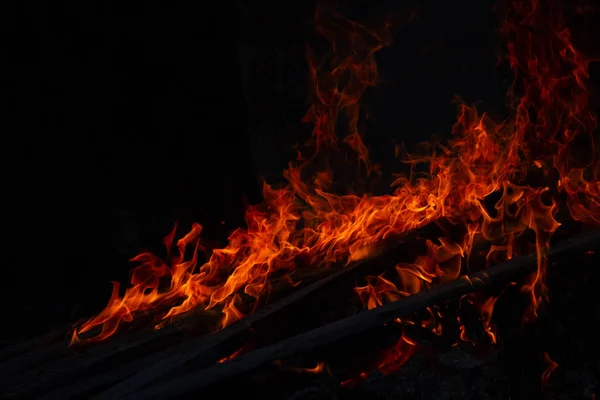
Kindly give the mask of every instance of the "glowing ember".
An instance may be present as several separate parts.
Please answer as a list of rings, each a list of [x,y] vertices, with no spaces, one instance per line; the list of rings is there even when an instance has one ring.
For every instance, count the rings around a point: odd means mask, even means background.
[[[315,374],[320,374],[328,371],[327,363],[322,362],[318,362],[316,366],[311,368],[303,368],[285,365],[280,361],[276,360],[275,365],[283,369],[293,372],[298,373]]]
[[[358,128],[359,100],[367,88],[376,84],[375,52],[391,43],[387,26],[377,31],[347,19],[324,7],[319,7],[314,18],[319,33],[330,41],[335,54],[331,59],[322,59],[309,49],[308,60],[315,101],[304,120],[314,123],[310,154],[299,154],[298,160],[284,172],[289,184],[280,188],[263,185],[264,203],[246,210],[246,228],[233,231],[226,247],[212,250],[207,262],[199,264],[199,251],[209,251],[201,245],[201,226],[197,224],[176,243],[177,227],[164,239],[167,250],[178,248],[164,260],[145,252],[131,260],[139,264],[132,272],[131,285],[121,297],[116,282],[109,303],[102,312],[76,329],[71,342],[103,340],[115,333],[122,321],[132,321],[136,312],[169,306],[163,320],[196,308],[217,310],[223,314],[219,328],[245,317],[240,309],[243,294],[256,299],[267,291],[272,275],[294,271],[300,258],[320,269],[334,262],[349,262],[370,257],[373,245],[392,235],[401,235],[443,218],[465,228],[461,239],[443,237],[427,241],[427,252],[412,262],[396,266],[398,285],[383,276],[367,278],[367,286],[355,288],[368,309],[418,292],[439,283],[459,278],[476,240],[488,242],[487,262],[510,258],[522,251],[536,250],[539,270],[524,289],[532,295],[531,317],[547,293],[544,286],[545,256],[553,233],[560,225],[556,218],[559,207],[566,206],[572,218],[585,224],[600,225],[600,167],[593,135],[597,121],[588,103],[588,60],[574,48],[570,34],[559,15],[542,7],[537,0],[515,0],[510,4],[501,34],[509,41],[507,58],[515,79],[508,95],[515,105],[511,118],[498,123],[469,105],[460,104],[450,140],[445,144],[430,144],[428,154],[406,156],[404,161],[411,166],[425,166],[428,173],[400,175],[391,183],[392,193],[382,196],[352,193],[334,194],[337,173],[325,161],[343,145],[353,150],[367,178],[379,170],[372,164]],[[382,370],[394,369],[412,355],[414,345],[403,337],[378,367]],[[490,320],[496,298],[474,300],[490,339],[495,342]],[[535,232],[535,242],[527,249],[525,231]],[[429,328],[441,335],[434,310]],[[576,143],[585,143],[585,153],[572,156]],[[492,209],[485,205],[492,195],[498,199]],[[85,339],[80,336],[97,329],[102,332]]]
[[[249,350],[251,346],[249,342],[243,346],[229,355],[217,361],[217,363],[223,363],[232,359]]]

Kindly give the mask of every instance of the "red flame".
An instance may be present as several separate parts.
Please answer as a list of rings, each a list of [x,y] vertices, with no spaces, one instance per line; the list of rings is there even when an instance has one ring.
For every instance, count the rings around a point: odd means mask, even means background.
[[[542,389],[544,389],[547,385],[553,372],[558,366],[558,364],[552,360],[547,352],[545,352],[544,355],[544,361],[546,365],[546,368],[542,375]]]
[[[566,205],[572,218],[586,224],[600,224],[600,167],[593,135],[597,123],[588,101],[588,60],[576,50],[560,13],[536,0],[515,0],[510,3],[501,33],[509,41],[507,59],[515,79],[508,96],[515,101],[513,116],[499,123],[469,105],[460,104],[450,140],[445,144],[430,144],[427,153],[405,156],[405,163],[426,166],[427,174],[400,175],[391,183],[392,193],[381,196],[354,193],[339,195],[332,192],[341,175],[326,161],[341,153],[341,145],[348,146],[368,174],[378,170],[370,161],[358,127],[360,98],[367,88],[375,85],[377,78],[376,51],[391,43],[388,26],[376,30],[347,19],[327,7],[319,6],[314,17],[318,32],[331,43],[332,57],[321,58],[310,48],[307,56],[315,100],[304,120],[314,123],[310,156],[303,154],[284,172],[289,184],[280,188],[263,185],[264,203],[246,210],[246,228],[233,231],[225,248],[211,250],[209,259],[200,265],[199,258],[201,226],[197,224],[176,244],[178,252],[164,261],[147,252],[132,259],[139,264],[133,271],[130,286],[121,297],[116,282],[106,309],[74,330],[72,342],[103,340],[115,333],[121,321],[131,322],[135,312],[170,306],[163,320],[195,308],[219,310],[224,314],[219,327],[224,327],[244,317],[239,305],[264,294],[274,273],[293,271],[300,262],[308,262],[316,268],[335,262],[350,262],[369,257],[375,244],[385,238],[414,230],[443,217],[467,229],[461,241],[444,237],[427,241],[427,252],[412,262],[397,265],[398,287],[382,276],[369,279],[368,286],[356,288],[369,309],[420,291],[436,283],[458,278],[477,238],[489,241],[488,263],[500,255],[508,259],[524,249],[517,245],[526,230],[535,232],[534,250],[538,253],[538,270],[526,287],[532,298],[532,316],[544,296],[545,255],[553,233],[561,224],[555,219],[560,205]],[[481,304],[481,311],[488,326],[494,299]],[[484,204],[491,194],[499,195],[492,211]],[[176,228],[164,240],[169,251],[177,234]],[[79,336],[96,328],[102,331],[89,339]],[[402,354],[410,353],[402,343]]]
[[[328,372],[328,368],[326,362],[318,362],[315,367],[309,368],[305,368],[288,365],[283,364],[280,360],[275,360],[275,365],[285,370],[297,373],[312,374],[316,375],[321,374],[325,372]]]
[[[393,347],[392,349],[384,353],[384,355],[378,366],[378,370],[385,375],[389,375],[399,370],[401,366],[407,362],[414,353],[416,344],[410,339],[403,335]]]

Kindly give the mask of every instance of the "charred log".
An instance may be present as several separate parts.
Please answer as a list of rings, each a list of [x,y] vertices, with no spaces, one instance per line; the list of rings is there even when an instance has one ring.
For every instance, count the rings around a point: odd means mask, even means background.
[[[303,276],[307,279],[304,286],[285,297],[289,290],[274,291],[272,298],[281,297],[268,306],[229,326],[219,332],[199,337],[198,331],[207,331],[201,325],[206,324],[207,315],[203,313],[183,317],[175,324],[156,331],[148,328],[136,332],[124,333],[106,343],[68,348],[64,331],[61,340],[25,353],[16,353],[15,357],[0,365],[5,390],[17,396],[32,396],[57,390],[56,394],[61,398],[67,393],[71,396],[83,396],[108,387],[126,378],[127,385],[117,385],[109,392],[111,396],[118,396],[147,385],[191,361],[195,361],[199,368],[207,367],[236,351],[247,342],[260,336],[259,345],[268,345],[323,323],[323,314],[330,310],[320,310],[310,321],[304,320],[291,323],[290,317],[298,314],[309,302],[324,298],[332,291],[337,293],[345,289],[349,294],[357,277],[382,273],[410,254],[416,239],[439,234],[439,226],[432,224],[401,239],[393,238],[373,249],[373,257],[346,267],[339,266]],[[269,328],[275,325],[283,327],[275,331]],[[344,301],[348,298],[342,296],[339,301]],[[301,273],[294,278],[303,278]]]
[[[262,348],[229,361],[206,368],[185,373],[172,379],[135,392],[138,387],[138,381],[132,380],[131,397],[138,399],[153,398],[175,398],[193,392],[221,381],[248,372],[277,360],[283,359],[329,345],[335,342],[379,327],[397,318],[409,315],[426,307],[479,290],[490,285],[514,279],[518,276],[530,273],[536,268],[536,255],[532,254],[513,259],[480,272],[437,286],[432,289],[386,305],[353,316],[287,339],[273,345]],[[600,231],[593,231],[559,243],[551,249],[547,256],[555,260],[565,256],[574,251],[587,251],[600,245]],[[128,380],[121,384],[120,394],[127,394]],[[117,394],[109,391],[97,398],[107,398],[107,394]]]

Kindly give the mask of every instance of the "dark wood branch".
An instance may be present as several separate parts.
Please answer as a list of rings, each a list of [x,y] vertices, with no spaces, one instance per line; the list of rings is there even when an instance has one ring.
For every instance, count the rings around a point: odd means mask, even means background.
[[[71,327],[72,329],[73,323],[61,325],[60,327],[40,336],[29,338],[25,340],[15,341],[14,344],[10,344],[0,350],[0,359],[6,361],[16,358],[32,351],[32,349],[38,349],[64,339]]]
[[[422,229],[405,236],[403,240],[390,239],[373,250],[374,254],[372,258],[354,263],[345,268],[341,268],[320,280],[299,290],[267,307],[252,314],[240,321],[197,341],[191,341],[157,355],[149,357],[144,365],[152,365],[143,371],[135,370],[136,374],[118,384],[97,398],[118,398],[144,387],[181,366],[191,360],[201,358],[206,362],[213,363],[226,355],[221,350],[224,344],[238,337],[246,335],[256,324],[265,320],[321,290],[326,290],[331,284],[336,283],[345,278],[353,279],[361,274],[370,273],[376,274],[387,268],[407,252],[406,246],[418,237],[426,236],[436,229],[435,225],[429,225]],[[131,375],[131,369],[123,368],[111,372],[101,379],[96,378],[94,383],[99,383],[106,379],[113,380],[118,376],[122,377]]]
[[[406,316],[430,306],[476,291],[485,286],[514,279],[521,275],[536,271],[536,254],[518,257],[490,268],[484,271],[460,278],[406,298],[353,316],[287,339],[273,345],[262,348],[229,361],[200,370],[192,371],[167,381],[146,388],[132,394],[128,397],[138,399],[161,399],[178,397],[196,391],[225,379],[245,373],[278,360],[326,346],[340,340],[378,327],[397,318]],[[554,258],[565,255],[573,251],[583,251],[600,247],[600,231],[594,231],[559,243],[551,249],[547,257]],[[95,398],[99,399],[108,398],[107,393],[122,394],[127,392],[127,384],[132,383],[134,388],[139,388],[139,380],[124,381],[118,391],[110,391]],[[183,355],[183,359],[189,358]]]
[[[147,327],[131,333],[115,337],[106,342],[70,347],[68,345],[70,337],[74,324],[65,325],[44,335],[26,340],[7,347],[0,352],[0,375],[3,381],[10,377],[25,374],[39,375],[39,371],[48,363],[54,364],[52,369],[69,373],[68,365],[74,370],[80,370],[89,366],[94,365],[122,353],[134,350],[141,346],[146,346],[155,341],[160,349],[175,336],[183,336],[182,332],[204,318],[204,314],[191,312],[174,317],[173,321],[158,332],[151,327]],[[333,271],[309,269],[295,274],[294,279],[305,279],[309,282],[313,281],[328,274]],[[273,292],[283,291],[290,285],[283,282],[275,282]]]
[[[68,342],[67,335],[72,325],[62,327],[62,328],[45,335],[27,340],[16,344],[6,349],[4,354],[0,357],[3,361],[0,365],[0,375],[5,379],[10,376],[14,376],[19,374],[48,360],[52,360],[60,357],[64,354],[68,352]]]
[[[97,387],[102,387],[129,376],[162,356],[169,356],[169,352],[163,353],[163,349],[181,343],[187,336],[187,327],[195,325],[206,316],[202,313],[191,312],[176,317],[174,322],[157,331],[149,327],[100,343],[72,347],[68,346],[69,331],[73,324],[66,326],[60,331],[55,331],[50,334],[15,345],[7,349],[5,361],[0,364],[0,381],[19,392],[21,387],[28,391],[58,386],[65,381],[70,381],[76,386],[87,391]],[[79,379],[68,379],[74,374],[79,374],[88,369],[111,363],[116,358],[120,358],[117,369],[107,368],[107,372],[90,374],[89,383],[82,386],[83,381]],[[305,279],[310,282],[334,271],[311,269],[294,274],[296,279]],[[275,282],[274,292],[283,291],[290,285]],[[151,354],[151,356],[139,359],[139,354]],[[130,352],[135,356],[129,357]]]
[[[126,385],[118,385],[109,393],[109,397],[124,395],[120,391],[125,388],[129,392],[145,386],[193,359],[201,359],[207,366],[232,353],[230,342],[243,340],[259,322],[269,326],[268,320],[276,314],[287,312],[288,308],[312,296],[317,292],[328,289],[332,284],[353,283],[355,278],[360,275],[381,273],[408,253],[416,238],[431,235],[438,228],[433,224],[405,236],[403,240],[391,238],[377,247],[373,258],[352,264],[344,269],[340,266],[330,269],[325,277],[296,291],[221,331],[181,343],[185,335],[176,327],[169,326],[158,331],[146,330],[128,335],[82,349],[75,356],[72,349],[67,349],[64,341],[54,346],[58,353],[43,357],[36,352],[0,365],[13,379],[4,382],[14,395],[33,395],[44,394],[51,396],[54,389],[58,398],[63,398],[66,392],[75,397],[91,393],[127,378]],[[183,318],[182,323],[191,322],[199,317]],[[46,361],[44,365],[35,365],[41,361]],[[313,279],[324,275],[318,273]],[[92,369],[94,373],[84,373]]]

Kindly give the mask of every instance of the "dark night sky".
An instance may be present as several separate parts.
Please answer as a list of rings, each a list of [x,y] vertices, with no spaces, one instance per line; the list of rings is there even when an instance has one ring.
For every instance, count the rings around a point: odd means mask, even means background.
[[[3,264],[8,273],[2,280],[11,290],[2,292],[12,298],[5,318],[32,325],[50,323],[53,318],[69,320],[74,315],[87,314],[105,304],[110,289],[109,280],[125,280],[130,266],[127,260],[143,247],[158,246],[177,218],[185,225],[194,219],[221,230],[220,220],[238,225],[245,192],[256,202],[258,185],[249,151],[240,73],[230,4],[216,7],[209,14],[188,2],[124,2],[91,0],[86,2],[21,4],[25,22],[16,27],[11,64],[11,145],[5,145],[5,184],[10,188],[4,228],[11,237]]]
[[[145,247],[156,248],[177,218],[185,225],[196,220],[207,226],[208,235],[223,240],[227,231],[241,223],[244,194],[253,202],[259,200],[260,176],[275,181],[290,158],[290,145],[306,139],[310,128],[300,122],[308,106],[307,68],[304,62],[304,48],[311,35],[312,2],[212,3],[173,1],[132,2],[91,0],[83,2],[21,3],[22,23],[12,23],[10,44],[8,118],[4,128],[4,196],[9,202],[3,208],[5,234],[10,236],[3,253],[4,295],[10,299],[4,317],[14,331],[4,331],[6,337],[88,315],[104,305],[110,293],[109,280],[125,280],[130,267],[127,259]],[[468,102],[481,101],[485,108],[501,111],[507,82],[494,73],[497,49],[491,0],[440,1],[420,1],[418,21],[394,29],[394,47],[382,50],[379,59],[383,87],[369,95],[373,127],[367,139],[376,158],[393,166],[393,139],[412,143],[448,133],[454,118],[453,96],[459,94]],[[406,13],[413,5],[401,5]]]

